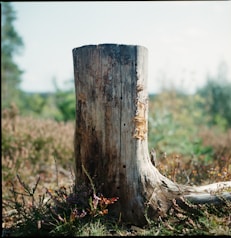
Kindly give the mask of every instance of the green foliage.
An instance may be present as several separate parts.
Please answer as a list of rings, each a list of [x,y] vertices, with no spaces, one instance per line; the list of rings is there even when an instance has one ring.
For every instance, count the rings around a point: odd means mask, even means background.
[[[15,29],[13,24],[16,19],[16,14],[12,7],[12,3],[8,2],[2,2],[1,5],[2,12],[1,33],[1,53],[2,57],[1,64],[1,76],[2,98],[1,96],[2,102],[2,107],[7,107],[13,102],[17,103],[19,96],[20,92],[19,85],[21,80],[21,76],[22,72],[14,61],[14,56],[21,51],[18,51],[23,47],[23,43],[22,39],[18,34]]]
[[[54,81],[56,89],[55,95],[54,93],[55,104],[57,108],[60,113],[55,116],[55,119],[58,121],[64,121],[75,120],[75,96],[74,85],[73,80],[66,82],[71,84],[70,85],[67,89],[61,90],[57,85],[55,81]]]
[[[67,91],[62,91],[60,90],[55,93],[55,100],[56,106],[60,113],[55,116],[55,119],[58,121],[66,121],[75,120],[75,93],[71,91],[73,90]]]
[[[56,105],[54,93],[31,93],[23,92],[22,91],[21,96],[19,103],[19,109],[22,115],[25,116],[31,116],[34,118],[54,119],[60,116],[61,116],[61,114]]]
[[[63,121],[67,122],[68,121],[75,121],[75,96],[74,87],[67,88],[62,90],[56,86],[56,91],[53,93],[35,93],[21,92],[21,96],[18,103],[19,109],[22,115],[27,116],[31,116],[35,118],[46,118],[53,119],[60,122]]]
[[[198,145],[198,134],[197,136],[200,124],[205,125],[207,122],[209,117],[205,114],[202,108],[197,107],[197,103],[202,101],[202,98],[196,94],[197,95],[185,95],[181,93],[177,93],[176,91],[166,91],[159,94],[160,95],[151,96],[151,99],[149,103],[149,148],[154,147],[160,155],[164,153],[170,154],[174,152],[177,153],[190,156],[192,158],[199,155]],[[208,152],[211,156],[211,150],[208,150]]]
[[[221,64],[218,73],[219,74],[215,77],[208,77],[208,79],[206,85],[198,90],[198,95],[204,99],[202,103],[198,105],[206,111],[204,112],[210,114],[210,119],[209,124],[212,125],[218,125],[221,129],[225,130],[231,126],[231,84],[227,79],[226,72],[224,69],[224,65]]]
[[[31,93],[23,93],[22,96],[21,100],[20,111],[23,111],[23,114],[28,115],[42,115],[44,108],[47,103],[47,100],[46,95],[37,93],[29,94]]]

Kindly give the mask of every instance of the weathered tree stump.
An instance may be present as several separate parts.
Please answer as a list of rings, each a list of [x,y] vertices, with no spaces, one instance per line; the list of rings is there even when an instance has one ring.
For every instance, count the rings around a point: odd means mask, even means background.
[[[76,120],[75,139],[76,185],[90,181],[84,170],[93,178],[95,188],[106,197],[119,197],[118,201],[113,205],[113,213],[126,221],[138,225],[146,224],[145,214],[148,206],[148,216],[153,217],[164,215],[171,205],[173,200],[185,195],[192,203],[194,199],[198,203],[197,193],[201,193],[204,202],[210,191],[218,191],[217,185],[222,189],[231,187],[231,182],[227,182],[200,187],[193,187],[176,184],[161,174],[152,163],[148,150],[148,139],[147,135],[148,125],[148,104],[147,81],[147,64],[148,52],[146,48],[142,46],[130,45],[103,44],[99,45],[89,45],[73,49],[73,54],[76,98]],[[226,199],[231,199],[230,193],[226,194]]]

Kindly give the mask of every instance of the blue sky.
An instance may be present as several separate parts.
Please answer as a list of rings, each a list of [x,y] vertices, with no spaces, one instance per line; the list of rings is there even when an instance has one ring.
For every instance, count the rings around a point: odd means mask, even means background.
[[[17,15],[17,19],[14,24],[18,33],[23,39],[25,46],[21,54],[14,59],[24,71],[21,87],[24,91],[41,92],[54,90],[53,78],[55,78],[59,86],[64,88],[68,80],[73,79],[73,70],[72,49],[83,45],[109,43],[142,45],[148,48],[148,93],[155,93],[160,91],[162,87],[174,86],[190,93],[194,92],[196,88],[202,86],[205,82],[208,74],[215,76],[220,62],[225,62],[228,69],[228,78],[231,79],[231,1],[142,1],[138,2],[114,1],[101,1],[80,2],[12,2],[13,7]]]

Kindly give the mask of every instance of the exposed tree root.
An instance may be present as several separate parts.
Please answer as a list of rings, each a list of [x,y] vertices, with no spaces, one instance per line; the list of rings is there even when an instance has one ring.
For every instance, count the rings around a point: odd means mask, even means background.
[[[191,203],[196,204],[222,204],[226,201],[231,201],[231,193],[229,192],[225,192],[218,195],[206,194],[208,193],[203,194],[189,195],[184,196],[184,198],[191,202]]]
[[[231,201],[231,181],[226,181],[228,182],[220,182],[202,186],[188,188],[192,191],[189,194],[182,196],[186,199],[191,203],[196,204],[223,204],[225,200],[226,201]]]
[[[154,167],[153,171],[154,171],[155,176],[151,176],[150,174],[146,174],[149,178],[149,186],[154,185],[152,190],[152,194],[147,192],[150,191],[150,187],[146,190],[148,195],[148,211],[149,215],[154,217],[159,216],[165,216],[170,208],[176,203],[183,209],[188,210],[192,210],[198,209],[193,205],[205,204],[212,205],[210,204],[219,205],[224,205],[227,201],[231,201],[231,181],[221,182],[200,186],[188,186],[175,183],[163,175]]]

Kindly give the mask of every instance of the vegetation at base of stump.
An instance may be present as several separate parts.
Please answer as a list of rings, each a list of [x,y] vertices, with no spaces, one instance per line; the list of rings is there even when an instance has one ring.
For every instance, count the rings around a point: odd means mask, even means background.
[[[184,211],[175,204],[165,218],[160,218],[156,221],[149,220],[146,226],[140,227],[124,223],[120,217],[111,217],[110,208],[119,198],[108,198],[94,190],[94,180],[88,185],[83,185],[79,188],[74,187],[73,158],[73,144],[74,122],[59,122],[49,119],[38,119],[31,117],[21,116],[18,108],[13,105],[2,112],[2,166],[3,230],[2,236],[34,236],[49,236],[66,235],[70,236],[109,235],[192,235],[231,235],[231,222],[229,213],[231,205],[227,200],[223,206],[200,205],[189,211]],[[191,130],[187,124],[191,125],[195,122],[191,119],[187,122],[182,114],[178,119],[174,112],[175,108],[169,107],[173,109],[170,123],[166,123],[163,116],[162,122],[167,135],[157,141],[152,141],[152,135],[149,135],[150,148],[154,147],[157,153],[157,167],[162,174],[179,183],[194,185],[230,180],[231,176],[230,157],[231,153],[230,146],[231,130],[224,131],[217,127],[207,128],[202,124],[198,132]],[[170,130],[174,130],[175,140],[179,142],[184,140],[185,146],[171,147],[171,135]],[[161,98],[161,94],[159,99],[150,99],[150,108],[154,107],[157,109]],[[160,128],[151,124],[149,129],[151,133]],[[162,96],[167,104],[168,97],[172,99],[171,95],[163,94]],[[151,110],[149,120],[154,115]],[[183,127],[178,127],[179,122]]]

